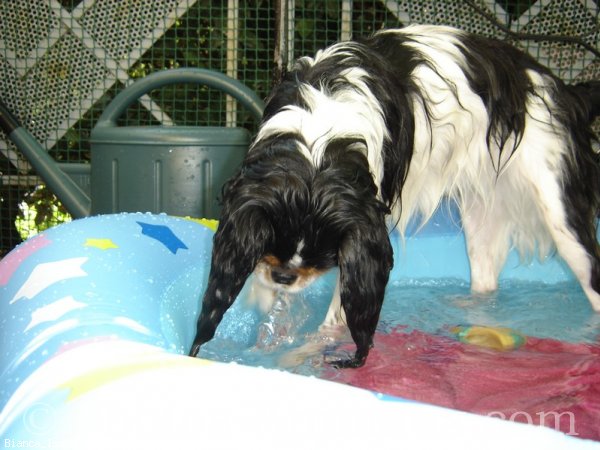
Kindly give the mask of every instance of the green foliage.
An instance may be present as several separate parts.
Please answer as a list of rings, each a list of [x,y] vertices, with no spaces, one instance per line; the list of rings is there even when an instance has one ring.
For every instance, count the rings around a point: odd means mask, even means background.
[[[34,191],[26,195],[24,201],[19,205],[20,209],[15,225],[22,239],[26,239],[36,234],[61,223],[67,222],[71,220],[70,216],[51,191],[44,186],[37,186]]]

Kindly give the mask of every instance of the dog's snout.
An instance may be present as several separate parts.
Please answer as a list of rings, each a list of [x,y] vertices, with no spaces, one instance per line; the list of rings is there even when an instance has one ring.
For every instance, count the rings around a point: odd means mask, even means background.
[[[279,284],[287,285],[291,285],[297,278],[297,274],[286,271],[282,271],[277,269],[272,269],[271,274],[273,281]]]

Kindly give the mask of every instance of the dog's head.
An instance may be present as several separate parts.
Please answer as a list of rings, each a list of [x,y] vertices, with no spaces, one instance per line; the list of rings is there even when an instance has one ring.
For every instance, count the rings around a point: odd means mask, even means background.
[[[300,135],[289,133],[275,135],[255,142],[239,173],[225,185],[223,192],[223,209],[214,256],[216,265],[230,259],[233,267],[244,259],[263,283],[272,288],[294,292],[303,289],[324,272],[337,265],[349,254],[358,248],[353,241],[362,240],[383,222],[387,209],[377,198],[377,189],[371,176],[363,142],[355,139],[336,139],[329,143],[318,166],[308,160],[301,149],[306,144]]]

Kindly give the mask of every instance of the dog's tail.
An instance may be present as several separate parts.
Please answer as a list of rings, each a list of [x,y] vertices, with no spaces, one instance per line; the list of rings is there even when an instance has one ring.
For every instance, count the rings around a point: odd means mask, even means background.
[[[581,105],[587,113],[589,123],[592,123],[600,114],[600,80],[592,80],[590,81],[583,82],[569,86],[573,93],[579,98]]]
[[[600,80],[593,80],[567,86],[575,98],[578,105],[582,108],[581,112],[583,119],[587,118],[588,124],[592,127],[594,122],[600,115]],[[595,153],[595,162],[596,168],[591,170],[597,174],[600,172],[600,133],[596,126],[596,130],[592,130],[592,148]],[[596,212],[596,217],[600,219],[600,206]]]
[[[588,123],[591,124],[600,116],[600,80],[592,80],[568,86],[577,97],[588,119]],[[596,161],[600,166],[600,134],[596,132],[596,140],[593,144],[593,147],[596,153]]]

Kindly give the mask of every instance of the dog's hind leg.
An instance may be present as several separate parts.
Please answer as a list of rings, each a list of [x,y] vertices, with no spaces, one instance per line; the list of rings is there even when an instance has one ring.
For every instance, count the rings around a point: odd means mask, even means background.
[[[559,254],[569,266],[578,280],[594,310],[600,312],[600,249],[597,242],[595,228],[592,221],[575,227],[569,224],[569,215],[581,213],[574,209],[565,215],[565,206],[561,205],[551,205],[559,202],[546,198],[548,206],[544,213],[550,233],[553,238]],[[569,205],[569,209],[573,209],[573,205]]]
[[[565,260],[578,280],[593,309],[600,312],[600,248],[596,236],[596,206],[593,198],[585,193],[586,187],[579,183],[567,179],[560,182],[552,171],[543,165],[538,165],[535,171],[528,171],[527,175],[533,183],[533,190],[541,208],[542,214],[549,232],[561,257]]]
[[[500,209],[502,207],[491,200],[486,204],[479,198],[463,203],[461,219],[465,236],[470,266],[471,284],[471,290],[476,293],[487,293],[495,291],[498,286],[498,277],[507,257],[510,243],[508,226],[506,222],[507,218]]]
[[[549,229],[560,255],[567,263],[577,278],[583,290],[595,311],[600,312],[600,252],[592,223],[588,224],[589,230],[581,229],[573,229],[564,219],[559,216],[554,215],[552,211],[547,211],[546,218]]]

